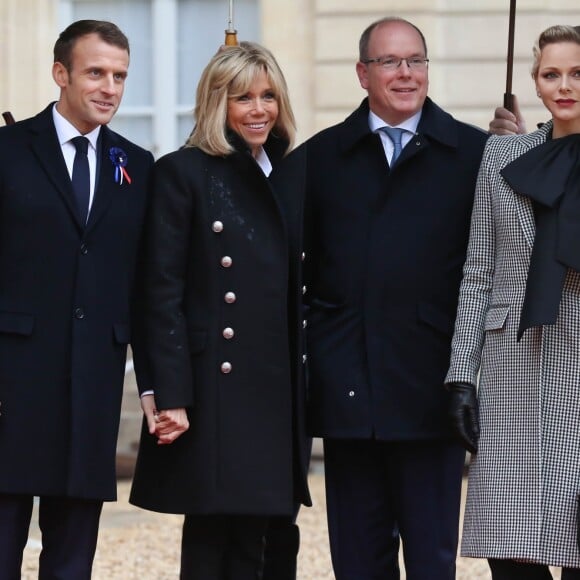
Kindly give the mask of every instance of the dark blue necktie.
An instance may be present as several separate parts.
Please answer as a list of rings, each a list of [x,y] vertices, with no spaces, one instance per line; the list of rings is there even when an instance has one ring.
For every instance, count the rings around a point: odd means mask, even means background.
[[[402,150],[402,135],[406,129],[386,127],[386,126],[380,129],[387,135],[394,145],[394,149],[390,165],[394,165]]]
[[[72,184],[76,199],[80,219],[82,224],[85,224],[87,220],[90,197],[90,172],[87,154],[88,150],[89,141],[86,137],[78,136],[71,140],[76,149],[76,152],[73,164],[72,177]]]

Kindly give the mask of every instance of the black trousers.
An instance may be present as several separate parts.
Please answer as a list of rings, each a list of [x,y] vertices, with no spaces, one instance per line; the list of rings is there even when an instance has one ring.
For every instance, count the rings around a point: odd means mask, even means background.
[[[181,580],[262,580],[264,539],[268,524],[268,516],[232,515],[186,515],[184,519],[181,555]]]
[[[548,566],[535,564],[523,563],[512,560],[487,559],[492,573],[492,580],[552,580],[552,576],[549,570]],[[572,569],[562,568],[561,580],[580,580],[580,569]]]
[[[263,580],[295,580],[297,572],[297,559],[300,540],[299,529],[295,522],[295,517],[291,516],[276,516],[269,519],[268,527],[265,539],[265,550],[264,559]],[[298,506],[296,509],[296,516],[298,511]]]
[[[327,508],[331,554],[336,580],[398,580],[400,576],[398,564],[399,544],[402,540],[407,580],[454,580],[458,534],[462,471],[465,453],[459,445],[448,441],[406,441],[348,440],[326,439],[324,443]]]
[[[41,497],[39,501],[39,524],[42,535],[42,548],[39,564],[39,580],[90,580],[98,533],[99,521],[103,502],[68,498]],[[0,579],[5,580],[20,580],[23,552],[27,541],[33,506],[33,496],[21,495],[0,494]]]

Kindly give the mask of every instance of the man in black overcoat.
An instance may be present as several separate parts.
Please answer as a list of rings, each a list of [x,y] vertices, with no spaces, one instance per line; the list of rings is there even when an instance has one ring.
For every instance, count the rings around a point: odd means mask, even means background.
[[[401,19],[387,18],[370,25],[361,37],[357,77],[369,96],[345,121],[307,140],[306,237],[306,300],[310,310],[307,332],[309,379],[308,405],[311,434],[324,438],[327,508],[333,567],[338,580],[398,579],[398,548],[402,539],[408,580],[450,580],[454,578],[464,450],[453,437],[447,413],[448,395],[442,384],[449,364],[450,345],[466,248],[475,182],[487,134],[454,119],[428,98],[428,62],[425,38],[415,26]]]
[[[146,182],[153,160],[151,155],[106,127],[120,104],[129,62],[129,46],[126,36],[111,22],[81,21],[71,24],[56,40],[52,75],[60,90],[59,100],[34,117],[0,130],[0,577],[5,580],[18,579],[35,496],[40,496],[39,521],[43,540],[39,577],[78,580],[90,579],[102,502],[116,499],[115,456],[127,346],[131,337],[131,307],[137,251],[146,201]]]

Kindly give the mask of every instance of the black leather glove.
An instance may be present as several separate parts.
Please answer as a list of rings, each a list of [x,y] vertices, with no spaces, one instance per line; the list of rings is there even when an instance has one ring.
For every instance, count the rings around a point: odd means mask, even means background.
[[[449,413],[454,430],[460,439],[464,447],[471,453],[477,453],[479,434],[479,412],[477,395],[475,386],[468,383],[451,383],[447,385],[450,392]]]

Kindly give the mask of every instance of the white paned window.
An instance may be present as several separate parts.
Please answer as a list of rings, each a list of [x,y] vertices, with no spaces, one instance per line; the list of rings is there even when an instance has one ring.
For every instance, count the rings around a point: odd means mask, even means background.
[[[184,142],[192,130],[194,121],[192,114],[196,88],[203,69],[211,57],[225,40],[225,30],[228,24],[229,4],[228,0],[178,0],[178,29],[177,33],[178,43],[177,69],[178,135],[180,142]],[[260,42],[260,18],[257,0],[234,0],[234,25],[238,32],[238,40],[248,40]],[[204,27],[204,22],[213,24]]]
[[[131,58],[128,78],[122,105],[111,123],[111,128],[154,153],[156,157],[182,146],[193,126],[192,112],[195,102],[195,90],[203,68],[224,40],[229,11],[229,0],[59,0],[59,31],[77,19],[99,19],[113,21],[128,36],[131,48]],[[235,0],[234,22],[240,40],[260,40],[259,0]]]

